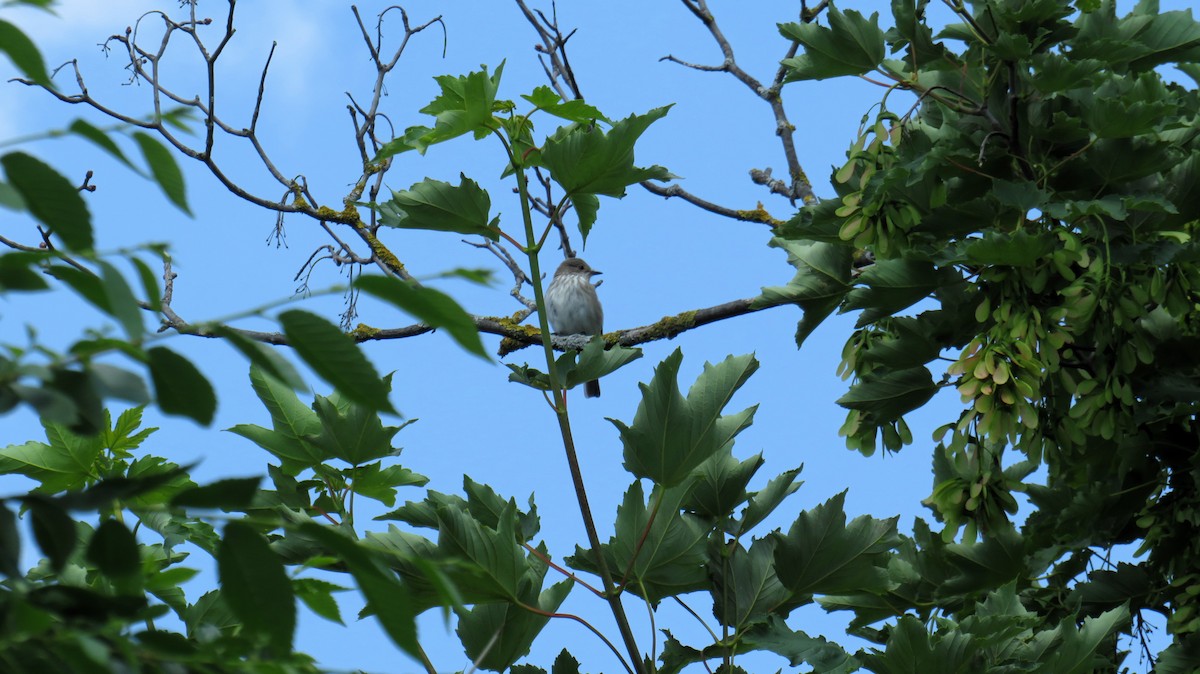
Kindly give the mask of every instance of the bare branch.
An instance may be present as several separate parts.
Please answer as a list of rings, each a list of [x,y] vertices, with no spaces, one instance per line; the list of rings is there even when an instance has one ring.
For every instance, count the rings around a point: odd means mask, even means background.
[[[680,0],[683,4],[708,30],[722,52],[724,59],[720,66],[706,66],[690,63],[669,55],[659,60],[667,60],[696,70],[708,72],[727,72],[748,87],[755,95],[768,103],[776,120],[776,133],[779,137],[788,167],[790,181],[784,193],[772,188],[772,193],[781,193],[794,204],[797,200],[808,202],[814,199],[812,187],[799,161],[794,138],[795,127],[789,122],[780,95],[786,71],[782,66],[777,72],[771,86],[767,87],[741,68],[737,62],[732,45],[724,35],[705,0]],[[803,9],[802,20],[811,21],[828,3],[824,1],[812,10]],[[789,46],[785,59],[794,56],[798,48],[798,43],[793,42]]]
[[[583,97],[568,60],[565,47],[575,30],[564,36],[558,25],[557,19],[556,4],[552,2],[552,18],[547,18],[541,11],[535,12],[531,11],[524,0],[516,0],[517,4],[530,24],[538,34],[542,43],[534,47],[551,84],[564,100],[582,99]],[[550,66],[543,60],[542,55],[549,59]]]
[[[650,181],[642,181],[641,186],[651,193],[667,198],[678,197],[704,210],[736,220],[751,222],[758,222],[774,226],[781,225],[782,221],[776,219],[766,212],[760,202],[754,210],[737,210],[718,205],[691,194],[678,185],[663,186]]]
[[[478,243],[464,239],[463,242],[474,247],[488,250],[503,262],[513,275],[514,285],[509,294],[525,306],[525,310],[513,316],[513,320],[518,323],[522,322],[536,311],[536,303],[521,293],[523,286],[530,282],[524,270],[506,248],[496,242],[486,239]]]

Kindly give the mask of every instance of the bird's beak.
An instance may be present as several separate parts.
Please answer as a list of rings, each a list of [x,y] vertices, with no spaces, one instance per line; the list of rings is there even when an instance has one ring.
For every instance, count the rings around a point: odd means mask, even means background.
[[[590,274],[594,276],[595,275],[601,275],[603,272],[595,270],[591,270]]]

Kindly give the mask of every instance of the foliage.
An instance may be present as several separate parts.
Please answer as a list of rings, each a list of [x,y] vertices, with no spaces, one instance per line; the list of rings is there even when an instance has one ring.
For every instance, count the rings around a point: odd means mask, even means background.
[[[1081,672],[1118,669],[1125,656],[1118,642],[1144,610],[1166,615],[1173,642],[1158,658],[1158,672],[1191,672],[1200,649],[1200,457],[1197,451],[1197,218],[1200,208],[1200,104],[1196,90],[1167,79],[1165,65],[1200,62],[1200,27],[1187,12],[1160,14],[1152,1],[1119,18],[1112,4],[985,1],[953,6],[959,22],[934,35],[925,20],[926,2],[894,1],[894,26],[831,6],[779,31],[804,51],[782,62],[787,83],[871,73],[891,83],[832,178],[837,198],[805,205],[773,234],[797,272],[789,284],[764,289],[755,306],[800,305],[799,346],[832,311],[861,312],[843,353],[847,446],[868,455],[915,442],[903,417],[953,386],[966,409],[937,433],[931,506],[942,531],[919,519],[903,534],[896,518],[847,517],[844,493],[799,511],[787,530],[763,531],[762,523],[799,489],[797,466],[750,490],[764,457],[736,458],[732,447],[758,409],[725,410],[759,364],[752,355],[730,356],[705,368],[684,396],[678,350],[657,366],[629,423],[614,418],[630,479],[606,542],[591,534],[560,566],[539,534],[538,511],[465,476],[462,496],[423,489],[424,477],[399,463],[390,384],[343,331],[319,316],[292,309],[274,317],[293,352],[336,390],[302,402],[300,377],[284,358],[227,324],[199,326],[192,334],[221,337],[250,362],[250,385],[270,414],[271,429],[242,423],[228,430],[268,452],[267,475],[196,485],[183,467],[141,449],[155,429],[140,429],[142,404],[210,424],[218,399],[202,372],[144,324],[143,311],[165,315],[161,289],[142,257],[165,255],[157,245],[115,256],[98,256],[86,198],[56,169],[21,151],[4,154],[0,202],[41,223],[45,246],[0,256],[0,292],[46,292],[46,275],[116,320],[122,336],[87,334],[61,355],[35,344],[0,356],[0,412],[26,403],[42,417],[46,438],[0,449],[0,473],[26,476],[35,488],[0,500],[0,658],[7,671],[316,671],[293,641],[298,604],[335,623],[343,620],[333,594],[356,588],[395,646],[432,670],[416,631],[416,616],[431,609],[453,610],[464,652],[479,668],[544,673],[522,658],[577,585],[599,594],[627,632],[621,599],[632,594],[655,610],[664,600],[709,601],[722,636],[687,646],[668,630],[656,660],[627,633],[613,650],[630,671],[674,672],[715,660],[728,672],[745,652],[763,651],[815,672]],[[376,148],[367,173],[386,171],[393,156],[469,136],[496,143],[523,207],[516,225],[492,216],[489,194],[464,173],[458,185],[427,179],[380,202],[346,198],[389,228],[476,235],[517,245],[526,256],[536,306],[544,306],[539,254],[551,230],[573,208],[581,238],[591,234],[603,196],[620,198],[631,185],[674,178],[663,166],[636,166],[633,146],[668,107],[612,122],[602,111],[541,86],[516,100],[502,99],[502,66],[438,79],[439,95],[420,111],[434,119]],[[565,390],[633,363],[641,352],[592,340],[579,352],[556,357],[543,312],[537,312],[544,362],[510,365],[512,381],[546,392],[573,463]],[[467,353],[487,358],[473,318],[445,294],[398,275],[361,278],[356,286],[447,332]],[[188,213],[184,181],[170,149],[147,132],[77,123],[67,128],[155,182],[175,206]],[[875,644],[855,651],[788,626],[791,612],[815,608],[852,612],[849,632]],[[35,46],[13,25],[0,21],[0,46],[32,83],[49,82]],[[529,176],[546,174],[562,195],[539,232],[532,216]],[[190,598],[182,585],[197,575],[194,553],[215,558],[218,586]],[[387,530],[364,530],[355,519],[355,500],[384,503]],[[32,570],[21,569],[18,515],[26,518],[43,560]],[[1128,543],[1139,545],[1140,561],[1098,569],[1101,555]],[[149,169],[132,164],[115,139],[127,134]],[[564,648],[550,672],[579,672],[579,662]],[[897,89],[919,95],[911,110],[888,107]],[[1014,493],[1024,493],[1035,509],[1018,527]],[[138,273],[130,284],[111,258],[124,258]],[[184,626],[180,633],[154,626],[168,614]],[[111,419],[114,399],[137,405]],[[1045,484],[1025,482],[1038,466],[1046,469]],[[123,358],[149,377],[111,364]],[[536,136],[534,122],[559,125]]]
[[[872,72],[921,97],[914,109],[895,111],[886,96],[832,177],[839,197],[805,209],[780,230],[781,246],[822,245],[845,251],[868,249],[875,260],[854,281],[836,287],[841,311],[861,310],[858,328],[845,347],[843,369],[852,386],[840,403],[850,409],[843,431],[849,446],[866,454],[911,443],[902,415],[923,405],[937,387],[954,386],[967,407],[959,418],[938,431],[931,504],[949,543],[963,528],[965,539],[1017,546],[1003,575],[1013,579],[1024,607],[1040,616],[1097,616],[1103,611],[1150,610],[1166,615],[1174,643],[1163,661],[1196,648],[1198,596],[1184,589],[1197,584],[1196,490],[1199,468],[1194,381],[1197,375],[1197,236],[1200,98],[1177,77],[1200,57],[1200,26],[1188,12],[1158,13],[1157,3],[1141,3],[1121,18],[1111,1],[1096,4],[979,2],[957,10],[959,21],[935,36],[923,19],[926,2],[894,2],[896,27],[885,33],[859,14],[830,12],[830,29],[787,25],[781,30],[805,46],[805,55],[784,63],[793,81]],[[1121,544],[1133,544],[1144,559],[1112,570],[1086,570],[1094,559]],[[797,255],[796,295],[815,299],[816,274]],[[1013,492],[1024,492],[1036,508],[1015,534],[1008,518],[1018,509]],[[952,611],[959,635],[980,610],[965,600]],[[953,360],[939,384],[929,368],[945,353]],[[1044,485],[1022,481],[1038,465],[1049,471]],[[860,622],[874,622],[885,614],[854,608]],[[1129,623],[1110,620],[1108,629],[1129,629]],[[867,666],[890,672],[876,658]],[[917,314],[897,315],[916,303]],[[889,653],[903,634],[888,639]],[[822,294],[825,311],[835,303]]]

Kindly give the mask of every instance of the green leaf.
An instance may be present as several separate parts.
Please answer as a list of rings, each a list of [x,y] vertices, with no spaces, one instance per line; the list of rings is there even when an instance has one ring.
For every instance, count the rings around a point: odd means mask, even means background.
[[[130,161],[121,149],[106,133],[82,119],[75,119],[68,128],[72,132],[90,141],[139,174],[144,175],[142,171]]]
[[[741,519],[737,522],[735,532],[740,535],[744,535],[760,523],[781,504],[784,499],[796,491],[804,483],[794,481],[802,470],[802,466],[786,471],[769,481],[766,487],[761,490],[750,495],[746,507],[742,513]]]
[[[1130,614],[1127,606],[1120,606],[1095,617],[1086,618],[1082,627],[1076,628],[1075,618],[1068,618],[1059,625],[1058,632],[1062,637],[1062,641],[1053,651],[1044,671],[1051,671],[1057,674],[1086,674],[1104,666],[1108,661],[1107,657],[1097,651],[1110,637],[1122,629],[1129,620]]]
[[[312,406],[321,422],[321,431],[303,438],[321,450],[323,456],[337,458],[354,466],[364,464],[383,457],[394,456],[399,450],[392,447],[393,438],[404,426],[384,426],[377,411],[334,397],[317,396]]]
[[[295,598],[291,583],[278,556],[272,550],[265,537],[249,524],[238,520],[227,523],[217,554],[218,571],[222,597],[236,616],[241,619],[247,630],[266,635],[276,656],[282,658],[291,653],[296,621]]]
[[[332,595],[335,592],[344,592],[350,590],[329,582],[312,578],[293,578],[292,582],[295,594],[301,599],[308,608],[318,615],[330,621],[344,626],[339,607]]]
[[[9,184],[19,193],[25,205],[32,215],[58,236],[69,249],[79,251],[91,250],[94,246],[91,218],[85,202],[74,185],[48,165],[25,153],[14,152],[0,156],[0,164],[4,167]]]
[[[207,485],[194,487],[180,492],[170,499],[170,505],[174,507],[210,509],[236,510],[249,506],[257,493],[262,477],[232,478],[220,480]]]
[[[1113,8],[1082,15],[1078,20],[1079,34],[1073,41],[1072,56],[1076,58],[1097,58],[1114,65],[1127,64],[1134,70],[1149,70],[1163,63],[1196,61],[1196,50],[1200,43],[1200,25],[1192,18],[1190,10],[1159,13],[1156,3],[1152,12],[1133,11],[1112,25]]]
[[[467,656],[478,663],[479,667],[495,671],[518,671],[518,667],[510,670],[513,663],[528,654],[533,642],[549,620],[549,615],[557,612],[573,586],[573,581],[569,579],[553,585],[540,593],[535,602],[538,614],[512,604],[493,603],[476,605],[469,611],[460,611],[457,631]]]
[[[769,538],[753,540],[749,551],[736,542],[725,545],[710,545],[712,581],[710,592],[713,598],[713,613],[721,625],[731,627],[738,631],[773,614],[785,614],[800,602],[792,601],[792,594],[780,583],[774,568],[774,541]]]
[[[15,578],[23,574],[20,568],[21,560],[21,537],[18,529],[16,516],[4,501],[0,501],[0,573],[9,578]]]
[[[46,269],[48,274],[66,284],[84,299],[105,313],[111,315],[111,308],[108,297],[101,278],[95,274],[65,265],[52,265]]]
[[[416,609],[407,587],[396,579],[395,574],[381,562],[380,554],[370,550],[330,528],[311,523],[303,523],[299,528],[300,532],[313,538],[326,547],[346,565],[375,616],[394,643],[407,653],[415,658],[419,657],[421,652],[416,635]]]
[[[181,467],[160,457],[142,456],[130,464],[126,472],[126,478],[138,486],[131,494],[122,498],[132,507],[142,509],[166,505],[174,495],[195,485],[186,472],[191,466]],[[205,524],[200,527],[213,534],[212,541],[215,545],[217,538],[209,525]],[[145,511],[138,514],[145,521]],[[184,523],[185,528],[193,523]]]
[[[804,48],[804,55],[783,60],[782,65],[787,71],[785,82],[866,74],[874,69],[883,61],[885,54],[884,35],[878,24],[878,13],[872,13],[869,20],[855,10],[841,11],[831,5],[826,12],[830,25],[828,29],[814,22],[779,24],[779,30],[784,37],[800,43]]]
[[[532,493],[528,498],[529,511],[525,512],[516,507],[515,499],[505,499],[498,494],[487,484],[479,483],[464,475],[463,482],[463,490],[467,494],[466,509],[469,514],[483,524],[492,528],[498,528],[501,518],[505,516],[510,505],[516,509],[516,531],[519,541],[531,541],[540,530],[540,521]],[[456,501],[451,504],[460,507],[460,501]]]
[[[184,617],[188,632],[193,634],[204,628],[214,629],[219,632],[230,632],[238,626],[238,618],[231,610],[221,592],[217,590],[213,590],[204,594],[192,605],[188,607]]]
[[[158,404],[161,410],[168,414],[176,414],[188,417],[203,425],[207,425],[211,423],[215,415],[217,400],[212,386],[194,365],[184,357],[164,347],[150,348],[146,353]]]
[[[1019,230],[1010,235],[1005,233],[993,230],[986,233],[983,238],[974,240],[964,249],[968,260],[973,264],[1024,267],[1032,267],[1044,260],[1046,256],[1055,249],[1055,242],[1051,237],[1029,233],[1024,230]]]
[[[80,488],[94,475],[94,467],[102,449],[96,438],[81,438],[59,425],[43,421],[51,445],[31,441],[20,445],[9,445],[0,451],[0,474],[18,473],[39,481],[41,491],[53,493]]]
[[[596,336],[585,345],[582,351],[566,351],[555,360],[555,369],[566,390],[607,375],[642,356],[642,349],[624,347],[617,345],[607,348],[602,337]],[[546,374],[525,364],[518,364],[505,363],[512,372],[509,376],[509,380],[543,391],[551,391],[550,377]]]
[[[169,200],[190,217],[192,213],[187,203],[185,186],[183,175],[170,150],[155,138],[144,132],[136,132],[132,135],[139,147],[151,171],[153,177]]]
[[[1015,579],[1025,577],[1031,572],[1027,561],[1026,542],[1020,534],[1011,528],[993,531],[986,539],[976,544],[946,544],[949,561],[961,572],[943,583],[941,591],[948,595],[961,594],[998,587]]]
[[[858,280],[867,287],[857,287],[850,291],[843,306],[843,311],[864,310],[855,327],[863,327],[902,310],[927,297],[944,286],[963,281],[961,276],[950,268],[935,268],[931,263],[904,259],[878,260],[862,270]]]
[[[232,328],[222,325],[214,325],[209,328],[212,333],[224,339],[247,358],[255,368],[295,390],[307,390],[307,385],[293,366],[272,347],[249,338]]]
[[[423,155],[433,139],[433,129],[422,125],[418,125],[407,128],[402,136],[389,141],[382,146],[376,156],[372,161],[377,163],[382,162],[393,156],[412,150],[416,150]]]
[[[409,150],[416,150],[423,155],[429,146],[455,138],[471,131],[477,140],[484,137],[500,123],[493,114],[498,104],[496,97],[504,66],[503,61],[492,76],[488,75],[486,65],[479,71],[462,76],[443,75],[434,78],[441,88],[440,94],[419,112],[435,116],[436,121],[433,129],[423,126],[409,127],[402,136],[385,144],[373,161],[381,162],[390,157]]]
[[[250,379],[255,392],[272,417],[273,431],[253,425],[237,425],[227,430],[249,439],[281,459],[286,473],[294,475],[307,468],[332,458],[325,454],[305,438],[321,433],[322,427],[319,417],[310,407],[301,402],[292,389],[252,363],[250,370]]]
[[[0,180],[0,205],[13,211],[22,212],[27,210],[25,203],[19,192],[11,185]]]
[[[815,508],[801,513],[786,535],[775,533],[775,568],[783,585],[795,595],[830,594],[858,591],[885,591],[890,581],[886,568],[891,549],[899,544],[896,528],[896,517],[881,521],[865,515],[856,518],[847,525],[844,509],[845,490]]]
[[[515,504],[510,504],[500,518],[497,527],[488,527],[467,513],[455,508],[441,508],[437,513],[439,525],[438,547],[447,553],[461,558],[473,564],[477,572],[477,577],[470,587],[495,601],[523,601],[522,584],[526,569],[525,558],[515,539],[516,513]]]
[[[107,304],[113,316],[121,323],[129,340],[136,343],[141,341],[144,330],[144,325],[141,314],[141,310],[131,289],[121,273],[114,266],[100,259],[97,263],[101,270],[101,278],[107,300]]]
[[[750,649],[765,650],[787,658],[791,666],[795,667],[804,664],[811,666],[814,673],[829,674],[847,674],[858,671],[862,665],[841,647],[821,637],[812,637],[800,631],[793,631],[780,615],[771,615],[765,623],[755,626],[740,640],[743,646]]]
[[[6,21],[0,20],[0,51],[6,53],[16,67],[30,80],[46,87],[53,88],[53,84],[46,70],[44,61],[35,44],[16,26]]]
[[[606,349],[603,338],[595,337],[579,352],[577,364],[566,373],[566,386],[570,388],[606,376],[643,356],[642,349],[625,347],[616,345]]]
[[[149,305],[152,311],[157,312],[161,310],[161,296],[155,273],[151,271],[148,265],[140,259],[131,255],[129,258],[135,267],[142,283],[143,289],[146,294],[146,301]]]
[[[33,267],[46,259],[44,254],[36,253],[16,252],[0,255],[0,291],[37,291],[50,289],[40,272],[36,271]]]
[[[139,590],[142,580],[142,565],[136,537],[121,523],[112,519],[107,519],[101,523],[94,533],[87,549],[87,558],[104,574],[120,584]]]
[[[394,305],[433,328],[444,328],[462,348],[486,360],[490,360],[480,338],[478,330],[472,317],[451,297],[435,289],[418,285],[395,278],[379,276],[360,276],[356,281],[356,286],[368,293]]]
[[[745,502],[749,496],[746,491],[747,484],[763,463],[761,452],[743,461],[739,461],[732,456],[732,448],[728,445],[697,468],[692,480],[692,490],[683,505],[683,509],[701,516],[716,520],[720,520],[730,516],[738,505]]]
[[[881,374],[865,376],[836,402],[843,407],[868,413],[874,422],[881,423],[898,419],[904,414],[920,407],[930,400],[938,389],[928,369],[923,366],[895,371],[887,371]]]
[[[496,101],[496,96],[504,67],[502,61],[493,75],[489,76],[486,67],[463,76],[442,75],[434,78],[441,88],[441,94],[419,111],[436,117],[435,127],[431,133],[421,139],[418,145],[420,149],[436,143],[451,139],[469,132],[474,132],[477,140],[488,133]]]
[[[921,621],[906,614],[889,630],[886,651],[882,653],[861,653],[865,665],[873,671],[883,674],[897,674],[929,671],[966,673],[972,671],[970,667],[976,654],[969,635],[954,631],[935,637],[930,634]]]
[[[320,376],[335,387],[342,395],[371,409],[396,413],[388,399],[389,388],[379,376],[374,367],[351,339],[331,323],[311,313],[299,310],[292,310],[281,313],[278,317],[290,344],[307,364]]]
[[[596,221],[599,207],[599,198],[594,194],[580,193],[572,196],[571,201],[578,217],[578,227],[585,243],[588,235]]]
[[[760,296],[754,299],[752,307],[765,307],[795,303],[805,312],[797,328],[796,339],[798,348],[819,324],[837,308],[850,288],[850,279],[852,248],[845,245],[828,243],[792,241],[776,237],[771,242],[772,246],[783,248],[788,254],[788,262],[798,269],[796,275],[786,286],[764,287]]]
[[[498,221],[500,217],[489,218],[491,204],[489,194],[474,181],[461,174],[459,186],[429,178],[415,184],[408,190],[402,192],[392,191],[392,198],[378,208],[382,214],[381,225],[405,229],[421,229],[483,236],[494,241],[499,239]]]
[[[758,361],[751,355],[730,357],[716,365],[705,363],[704,370],[690,389],[686,400],[680,393],[677,378],[683,352],[677,349],[655,369],[655,375],[650,384],[640,384],[642,397],[631,427],[616,419],[609,419],[619,430],[624,447],[624,466],[633,474],[669,487],[682,483],[692,471],[732,441],[735,436],[751,424],[757,405],[727,416],[720,415],[734,394],[757,369]]]
[[[35,539],[48,560],[51,568],[56,574],[62,571],[77,544],[76,523],[60,505],[42,495],[30,495],[23,499],[24,505],[29,508],[31,515],[31,528]]]
[[[97,394],[103,398],[114,398],[134,403],[138,405],[145,405],[151,402],[151,397],[145,383],[139,375],[121,368],[101,363],[92,363],[89,367],[90,381]]]
[[[531,95],[522,95],[521,97],[532,104],[537,108],[555,116],[574,122],[591,122],[596,120],[609,121],[599,110],[579,99],[575,99],[564,103],[559,95],[548,86],[542,85],[535,88]]]
[[[351,472],[351,490],[356,493],[379,501],[389,507],[394,507],[397,487],[410,486],[424,486],[429,479],[402,466],[393,465],[383,469],[378,461],[370,464],[357,466]]]
[[[580,124],[564,127],[546,140],[540,154],[540,160],[570,197],[581,194],[623,197],[627,186],[646,180],[666,181],[674,177],[663,167],[638,168],[634,166],[634,147],[636,142],[650,125],[667,114],[668,106],[653,109],[643,115],[632,115],[615,123],[607,133],[594,125]]]
[[[56,497],[56,502],[65,509],[85,512],[101,510],[112,506],[113,501],[121,500],[136,506],[165,503],[169,494],[190,484],[186,471],[190,467],[183,468],[157,457],[142,457],[131,465],[126,476],[118,475],[106,478],[81,491],[71,491]],[[147,469],[153,463],[153,469]]]
[[[284,432],[266,429],[255,425],[239,424],[226,430],[252,441],[281,460],[284,472],[290,475],[295,475],[330,458],[310,443]]]
[[[1114,571],[1099,569],[1088,572],[1088,582],[1077,585],[1072,594],[1087,604],[1094,606],[1111,607],[1121,605],[1128,601],[1135,601],[1151,592],[1150,575],[1145,567],[1124,562],[1119,562]]]
[[[581,674],[580,669],[580,663],[564,648],[555,659],[551,670],[551,674]]]
[[[907,47],[904,61],[904,65],[910,68],[915,67],[919,70],[937,68],[940,63],[954,63],[954,57],[941,42],[934,42],[932,30],[925,18],[925,13],[929,0],[891,0],[891,7],[895,22],[894,28],[887,33],[887,40],[893,53],[899,48]]]
[[[704,589],[709,586],[706,543],[711,528],[702,518],[680,512],[683,499],[687,496],[688,484],[666,489],[656,486],[647,503],[640,481],[635,481],[626,492],[617,512],[614,536],[602,548],[610,570],[629,569],[629,590],[655,605],[664,598]],[[576,554],[566,560],[575,568],[596,574],[595,552],[576,547]]]
[[[391,569],[401,576],[414,612],[419,613],[433,607],[453,607],[476,598],[463,595],[450,577],[463,567],[448,562],[433,542],[423,537],[397,529],[394,525],[390,525],[387,532],[367,532],[366,539],[369,548],[388,554],[386,560]]]
[[[271,416],[275,430],[282,431],[293,437],[298,438],[319,432],[320,428],[319,418],[309,406],[300,401],[292,389],[281,380],[273,376],[269,371],[252,364],[249,373],[251,384],[256,394],[267,409]]]

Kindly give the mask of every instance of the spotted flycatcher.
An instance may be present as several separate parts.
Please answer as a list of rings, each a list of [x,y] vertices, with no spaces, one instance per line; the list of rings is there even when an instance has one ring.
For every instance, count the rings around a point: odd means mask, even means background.
[[[554,333],[561,335],[598,335],[602,333],[603,311],[595,288],[590,277],[602,273],[593,269],[580,258],[567,258],[557,269],[546,293],[547,316]],[[600,397],[600,386],[596,379],[585,384],[585,398]]]

